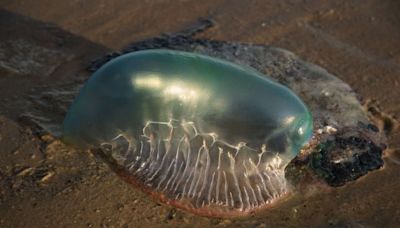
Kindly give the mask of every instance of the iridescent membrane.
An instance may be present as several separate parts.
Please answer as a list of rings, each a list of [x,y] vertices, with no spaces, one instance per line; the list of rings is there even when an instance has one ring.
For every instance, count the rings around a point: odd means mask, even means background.
[[[252,69],[240,66],[218,59],[196,54],[166,50],[148,50],[126,54],[111,61],[99,69],[87,82],[67,114],[63,127],[65,141],[81,147],[99,148],[123,170],[124,174],[153,195],[159,195],[162,201],[199,214],[218,215],[232,215],[250,212],[268,205],[288,191],[284,169],[311,137],[312,131],[312,121],[311,114],[301,100],[287,88],[269,79]]]

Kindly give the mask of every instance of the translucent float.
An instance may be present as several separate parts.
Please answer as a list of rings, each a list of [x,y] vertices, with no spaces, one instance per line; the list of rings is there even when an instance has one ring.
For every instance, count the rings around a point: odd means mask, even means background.
[[[313,131],[313,123],[311,115],[304,103],[289,89],[273,81],[251,68],[241,66],[219,59],[192,53],[168,50],[145,50],[131,53],[115,58],[96,71],[85,85],[68,112],[63,125],[63,137],[66,142],[84,148],[99,148],[116,166],[122,176],[142,189],[164,202],[202,215],[242,215],[267,206],[286,193],[288,188],[284,171],[286,166],[309,140]]]

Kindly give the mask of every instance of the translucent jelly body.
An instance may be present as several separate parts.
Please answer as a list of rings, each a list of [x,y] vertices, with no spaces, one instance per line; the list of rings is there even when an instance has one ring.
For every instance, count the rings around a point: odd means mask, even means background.
[[[283,169],[312,135],[312,117],[305,105],[292,91],[250,68],[244,67],[218,59],[191,53],[166,50],[148,50],[131,53],[117,58],[104,65],[87,82],[67,114],[63,127],[63,136],[66,142],[83,147],[99,147],[129,175],[146,188],[162,195],[164,201],[194,212],[209,214],[233,214],[239,212],[248,212],[269,204],[287,191]]]

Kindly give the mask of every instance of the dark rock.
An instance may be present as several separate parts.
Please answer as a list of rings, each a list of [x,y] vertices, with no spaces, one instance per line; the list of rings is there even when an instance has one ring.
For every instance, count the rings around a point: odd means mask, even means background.
[[[370,139],[361,132],[357,132],[357,130],[352,130],[350,137],[348,134],[341,132],[337,133],[333,139],[330,139],[323,143],[319,144],[314,152],[310,154],[310,166],[316,174],[324,179],[330,186],[340,186],[350,181],[352,181],[366,174],[370,171],[377,169],[383,166],[382,153],[386,145],[379,145],[374,142],[374,140]]]

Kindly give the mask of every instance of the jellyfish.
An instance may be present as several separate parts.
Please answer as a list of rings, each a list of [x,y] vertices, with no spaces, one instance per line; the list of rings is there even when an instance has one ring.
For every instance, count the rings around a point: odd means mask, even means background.
[[[94,149],[101,152],[114,166],[120,175],[128,181],[163,202],[200,215],[233,216],[247,214],[268,206],[287,194],[289,186],[285,177],[285,169],[288,164],[310,140],[313,132],[313,122],[311,113],[301,99],[289,89],[267,77],[254,69],[209,56],[181,51],[155,49],[133,52],[117,57],[104,65],[92,75],[82,89],[67,113],[63,125],[63,141],[78,147]]]

